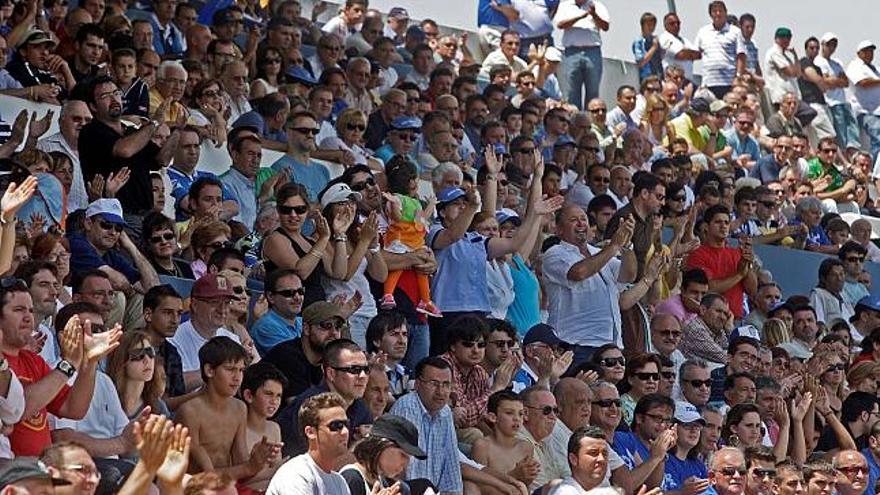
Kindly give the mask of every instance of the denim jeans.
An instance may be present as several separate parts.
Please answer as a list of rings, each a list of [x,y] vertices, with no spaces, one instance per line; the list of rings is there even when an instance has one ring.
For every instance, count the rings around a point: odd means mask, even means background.
[[[603,64],[601,47],[567,47],[564,51],[562,62],[562,76],[561,80],[562,90],[567,101],[578,108],[586,108],[585,104],[594,98],[598,97],[602,76]]]
[[[837,136],[838,145],[842,148],[852,147],[859,148],[861,145],[859,127],[853,115],[852,109],[850,103],[845,103],[828,107],[832,116],[833,125]]]
[[[880,116],[869,114],[863,114],[859,116],[860,127],[864,129],[870,140],[871,153],[872,159],[876,160],[878,155],[880,152]]]
[[[408,324],[408,344],[407,351],[402,362],[405,367],[410,370],[414,370],[419,361],[420,361],[429,355],[430,345],[430,336],[428,324],[422,324],[418,325]]]

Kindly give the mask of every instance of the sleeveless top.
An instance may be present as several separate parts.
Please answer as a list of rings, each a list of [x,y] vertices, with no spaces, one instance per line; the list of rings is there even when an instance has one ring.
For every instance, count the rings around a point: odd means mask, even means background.
[[[320,259],[316,266],[308,277],[302,282],[305,293],[302,307],[305,308],[314,302],[326,300],[326,294],[321,282],[325,275],[323,264]],[[300,259],[304,257],[308,251],[304,250],[294,241],[292,237],[281,228],[277,228],[274,232],[278,233],[285,237],[290,243],[291,247]],[[263,255],[265,269],[267,274],[278,268],[279,266],[264,256]],[[306,240],[311,245],[310,240]]]

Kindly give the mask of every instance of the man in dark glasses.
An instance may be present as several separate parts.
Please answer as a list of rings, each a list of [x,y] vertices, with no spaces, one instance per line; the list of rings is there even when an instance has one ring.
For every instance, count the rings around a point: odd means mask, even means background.
[[[512,386],[514,391],[518,392],[533,385],[539,385],[547,388],[552,387],[559,378],[559,370],[555,364],[559,361],[567,344],[557,337],[554,328],[546,324],[540,323],[530,328],[523,339],[522,345],[523,355],[523,364],[514,377]],[[553,377],[555,370],[558,374]]]
[[[770,448],[763,446],[758,446],[754,447],[748,447],[744,451],[748,473],[745,482],[745,495],[773,495],[773,484],[776,477],[777,471],[775,467],[776,463],[776,459],[775,455]]]
[[[668,397],[655,393],[646,395],[639,399],[634,410],[630,432],[616,434],[613,440],[612,448],[621,458],[626,466],[632,471],[631,476],[638,479],[634,484],[637,488],[642,482],[649,486],[658,486],[663,478],[667,450],[675,445],[675,429],[670,427],[674,422],[674,402]]]
[[[316,138],[321,130],[320,124],[314,114],[310,112],[297,112],[290,117],[287,124],[287,150],[284,156],[275,162],[271,167],[276,174],[287,168],[290,177],[296,177],[298,182],[306,187],[310,201],[317,201],[318,195],[326,186],[330,179],[329,172],[326,167],[311,160],[312,153],[317,150]],[[258,188],[266,178],[258,174],[257,182]]]
[[[835,455],[833,464],[838,474],[837,479],[837,492],[841,495],[861,495],[865,494],[868,487],[869,477],[869,470],[867,462],[863,454],[855,450],[842,450]]]
[[[744,456],[741,450],[735,447],[724,447],[715,452],[709,467],[708,476],[711,486],[718,495],[742,495],[745,489],[747,471]]]
[[[462,316],[456,320],[448,334],[449,344],[448,351],[440,357],[451,365],[453,371],[452,400],[450,404],[457,428],[461,429],[459,437],[471,433],[471,442],[482,436],[473,431],[480,423],[486,415],[489,395],[494,391],[489,385],[488,373],[479,365],[484,360],[487,343],[484,336],[488,334],[488,327],[482,318],[470,316]]]
[[[570,471],[565,450],[561,448],[569,442],[562,429],[557,428],[558,418],[560,413],[555,396],[547,389],[537,385],[523,390],[520,395],[525,406],[525,415],[523,421],[523,426],[518,433],[518,437],[527,441],[534,447],[534,458],[541,466],[541,471],[529,486],[529,490],[533,491],[554,479],[567,477]]]
[[[685,400],[694,405],[701,408],[708,404],[711,392],[712,380],[710,377],[710,371],[706,362],[702,360],[687,360],[679,367],[679,380],[681,395]]]

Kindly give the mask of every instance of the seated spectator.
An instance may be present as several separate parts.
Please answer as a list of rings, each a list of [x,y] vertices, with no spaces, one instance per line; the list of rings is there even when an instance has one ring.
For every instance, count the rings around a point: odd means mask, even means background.
[[[683,327],[684,334],[681,349],[687,359],[703,359],[712,363],[725,364],[727,359],[726,354],[728,343],[728,332],[732,330],[733,316],[724,297],[714,293],[707,293],[700,301],[700,315]]]
[[[570,466],[565,462],[567,439],[558,437],[563,430],[555,428],[558,418],[558,411],[556,399],[550,391],[538,386],[534,386],[523,390],[520,394],[524,404],[526,413],[522,423],[524,427],[519,430],[517,437],[526,441],[532,446],[534,458],[541,467],[540,471],[528,486],[530,490],[538,489],[554,479],[567,477],[570,473]]]
[[[536,470],[539,466],[532,456],[533,450],[531,444],[525,440],[518,438],[517,434],[522,426],[518,423],[512,423],[506,419],[511,416],[521,416],[526,412],[522,399],[516,394],[509,391],[503,390],[494,393],[489,397],[487,418],[492,428],[491,434],[478,440],[474,444],[471,456],[475,461],[485,465],[492,469],[509,475],[517,479],[525,487],[533,481]]]
[[[119,347],[108,357],[107,374],[116,387],[119,403],[126,416],[132,420],[136,420],[150,413],[160,414],[170,417],[171,413],[162,398],[165,392],[163,386],[165,382],[164,370],[161,366],[161,358],[146,333],[139,331],[129,331],[124,334]]]
[[[827,258],[820,263],[818,273],[818,284],[810,293],[810,304],[816,312],[816,321],[830,327],[837,318],[848,322],[855,313],[853,305],[843,299],[843,291],[846,276],[843,263],[839,259]]]
[[[233,127],[246,126],[258,129],[263,146],[269,149],[282,152],[287,150],[287,136],[285,128],[290,111],[290,102],[286,97],[277,93],[272,93],[255,100],[253,110],[243,114],[232,123]]]
[[[190,264],[178,257],[178,245],[174,221],[157,212],[148,215],[144,218],[141,244],[141,250],[152,266],[159,275],[171,276],[188,279],[195,279]]]
[[[16,46],[17,55],[7,67],[8,72],[24,88],[34,87],[34,94],[39,91],[37,100],[58,105],[61,100],[65,99],[76,82],[67,62],[50,53],[58,46],[49,34],[34,25],[27,29],[21,36]],[[56,60],[55,64],[49,64],[50,59]]]
[[[414,146],[421,132],[422,124],[421,120],[415,117],[402,116],[393,120],[387,134],[386,142],[375,151],[376,158],[386,164],[390,161],[393,156],[400,155],[406,156],[415,162],[416,158],[414,152]]]
[[[512,390],[517,393],[531,386],[537,385],[548,389],[555,386],[560,377],[557,373],[554,377],[554,372],[558,373],[559,369],[566,361],[562,356],[567,345],[555,335],[554,329],[548,325],[539,322],[530,329],[523,338],[522,345],[522,366],[515,374],[512,381]]]
[[[186,391],[181,356],[177,348],[169,341],[175,334],[179,325],[183,311],[183,301],[179,294],[169,285],[160,285],[150,289],[144,297],[143,305],[144,331],[157,355],[161,357],[165,381],[164,399],[169,408],[174,410],[179,406]]]
[[[281,442],[281,433],[278,424],[270,420],[280,409],[283,391],[288,382],[283,376],[272,364],[264,362],[254,364],[246,368],[242,379],[241,390],[241,396],[247,407],[246,451],[250,451],[265,439],[277,445]],[[246,483],[248,487],[255,490],[264,490],[281,463],[280,456]]]
[[[480,74],[485,77],[489,76],[489,71],[496,66],[507,66],[516,74],[528,69],[528,64],[517,55],[520,50],[520,35],[515,31],[507,29],[501,35],[500,47],[489,53],[483,61],[482,67]]]
[[[265,280],[264,287],[269,310],[253,324],[249,331],[260,354],[269,358],[270,351],[279,344],[300,337],[302,333],[302,319],[298,316],[302,309],[304,292],[301,281],[293,270],[285,269],[277,269],[269,274]]]
[[[389,383],[391,395],[396,399],[410,391],[412,387],[411,380],[411,371],[404,366],[402,362],[407,353],[408,345],[408,333],[407,322],[402,312],[391,310],[393,311],[383,311],[372,318],[366,332],[366,351],[371,354],[381,352],[385,357],[384,371]]]
[[[386,415],[378,418],[372,427],[368,438],[355,447],[353,453],[358,463],[344,466],[340,472],[347,482],[352,493],[363,493],[372,492],[375,485],[386,486],[392,490],[399,486],[401,490],[406,490],[407,484],[403,479],[411,456],[423,460],[428,456],[418,445],[418,431],[412,423],[404,418],[392,415]],[[398,454],[393,459],[390,454]]]
[[[354,157],[354,164],[363,165],[368,165],[375,170],[380,170],[381,166],[361,145],[367,125],[367,118],[365,113],[356,108],[347,108],[336,117],[335,135],[324,138],[319,144],[319,149],[326,150],[349,151]]]

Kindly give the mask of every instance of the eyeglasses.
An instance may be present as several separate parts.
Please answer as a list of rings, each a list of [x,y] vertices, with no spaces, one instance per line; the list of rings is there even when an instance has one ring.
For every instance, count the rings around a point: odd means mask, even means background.
[[[348,420],[333,420],[327,424],[327,428],[332,432],[337,433],[344,429],[348,429],[350,424]]]
[[[594,113],[606,113],[608,109],[604,108],[597,108],[595,109],[589,109],[589,112]]]
[[[355,183],[350,185],[351,191],[359,192],[369,187],[372,187],[376,185],[376,181],[372,177],[368,177],[364,182]]]
[[[323,321],[317,324],[319,328],[325,331],[338,330],[341,326],[333,320],[326,320],[328,321]]]
[[[489,341],[489,343],[493,345],[502,349],[510,348],[514,348],[516,344],[515,340],[503,340],[499,340]]]
[[[116,90],[104,93],[98,95],[96,99],[102,100],[105,99],[113,97],[114,98],[120,98],[123,96],[123,92],[118,89]]]
[[[834,148],[820,148],[819,151],[821,153],[836,153],[838,149]]]
[[[685,380],[685,383],[689,383],[692,387],[697,388],[703,387],[710,388],[712,384],[713,380],[711,379],[702,380],[694,379],[689,380]]]
[[[370,369],[370,365],[354,365],[346,367],[331,367],[335,370],[345,373],[357,376],[362,374],[366,375],[369,374]]]
[[[272,58],[268,58],[264,60],[264,64],[279,64],[281,63],[281,59]]]
[[[754,125],[753,122],[749,121],[736,121],[737,124],[742,126],[745,127],[750,127]]]
[[[667,380],[674,379],[675,377],[675,372],[663,371],[660,374],[662,378]]]
[[[289,127],[289,129],[302,134],[307,134],[313,136],[317,136],[320,132],[320,128],[304,127]]]
[[[120,224],[116,224],[102,220],[98,220],[98,224],[100,228],[106,231],[110,231],[113,230],[118,233],[121,233],[124,227]]]
[[[397,137],[402,140],[413,142],[417,140],[418,138],[419,137],[415,134],[409,133],[396,133]]]
[[[350,123],[346,125],[346,127],[349,131],[357,131],[362,132],[366,130],[366,126],[365,125]]]
[[[475,347],[482,349],[486,347],[487,345],[485,341],[476,342],[474,341],[460,341],[459,344],[466,348],[471,349]]]
[[[452,383],[447,381],[442,382],[435,380],[427,380],[419,378],[418,381],[431,387],[436,389],[447,390],[452,388]]]
[[[747,470],[742,467],[736,468],[738,467],[724,467],[718,471],[725,476],[731,477],[738,473],[740,476],[744,476],[747,474]]]
[[[622,403],[620,399],[602,399],[604,400],[591,401],[592,404],[604,409],[613,407],[620,408]]]
[[[607,177],[591,177],[589,182],[593,182],[606,184],[610,184],[611,180]]]
[[[536,148],[532,147],[521,147],[514,150],[512,151],[515,153],[523,154],[525,155],[534,153]]]
[[[305,289],[301,287],[296,289],[285,289],[272,291],[273,293],[281,296],[287,298],[292,298],[296,296],[304,297]]]
[[[216,241],[214,242],[206,245],[206,247],[209,247],[215,249],[219,249],[228,248],[232,246],[232,243],[229,241]]]
[[[90,466],[86,466],[79,464],[73,464],[62,467],[61,470],[75,472],[79,475],[85,478],[94,478],[100,480],[102,476],[100,472],[97,469]]]
[[[582,146],[578,146],[578,149],[589,152],[595,153],[599,153],[600,149],[598,147]]]
[[[541,411],[542,415],[546,416],[550,416],[552,414],[558,416],[559,412],[559,408],[555,406],[545,405],[547,406],[534,406],[526,405],[527,408],[533,409]]]
[[[175,236],[174,234],[169,232],[162,235],[155,235],[150,238],[151,243],[158,243],[164,241],[169,241],[174,240]]]
[[[775,478],[777,471],[771,468],[755,468],[752,472],[753,476],[758,479],[767,478]]]
[[[837,468],[837,470],[843,473],[848,477],[851,477],[858,474],[866,475],[869,473],[869,469],[865,466],[842,466]]]
[[[291,206],[282,205],[278,205],[277,208],[279,214],[284,215],[289,215],[294,212],[298,215],[302,215],[306,213],[309,207],[307,205]]]
[[[644,416],[648,417],[657,422],[661,424],[672,424],[674,420],[670,417],[666,417],[661,415],[648,413],[644,413]]]
[[[660,375],[659,373],[642,372],[644,373],[635,373],[632,375],[641,381],[659,381]]]
[[[156,357],[156,352],[155,348],[151,347],[146,347],[138,349],[128,351],[129,361],[141,361],[144,357],[148,357],[152,359]]]
[[[774,201],[759,201],[760,204],[767,208],[775,208],[777,205],[778,204]]]
[[[601,366],[608,368],[611,368],[617,366],[621,366],[621,367],[625,366],[626,362],[625,358],[622,356],[614,358],[602,358],[600,361]]]
[[[679,338],[683,335],[683,331],[671,330],[662,330],[658,332],[661,336],[666,337],[670,337]]]
[[[839,363],[834,365],[830,365],[825,371],[828,372],[841,371],[845,370],[845,366],[843,363]]]

